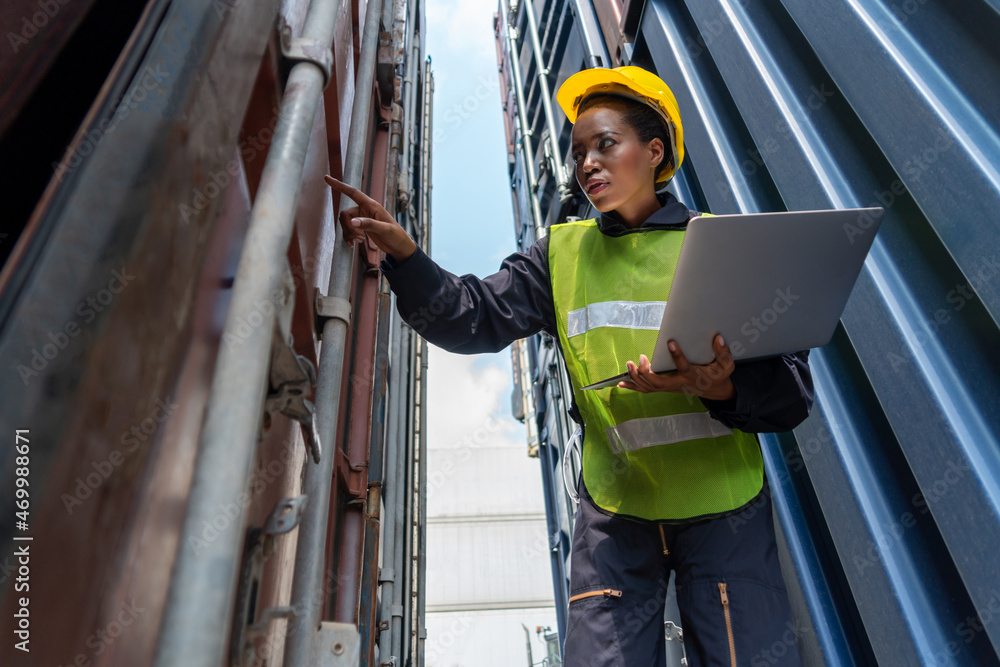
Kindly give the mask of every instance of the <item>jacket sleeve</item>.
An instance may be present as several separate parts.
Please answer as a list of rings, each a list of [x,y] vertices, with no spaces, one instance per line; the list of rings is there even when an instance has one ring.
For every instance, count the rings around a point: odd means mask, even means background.
[[[737,363],[731,378],[737,393],[733,398],[724,401],[701,399],[712,416],[731,428],[753,433],[790,431],[808,416],[814,401],[813,385],[808,362],[808,350],[776,357]]]
[[[496,273],[481,279],[471,274],[458,276],[442,268],[418,247],[411,257],[398,264],[391,256],[386,256],[380,267],[396,297],[396,305],[401,317],[419,334],[432,343],[451,352],[469,354],[500,351],[515,340],[527,337],[543,329],[556,336],[554,308],[548,273],[547,249],[549,237],[543,237],[523,253],[516,252],[504,259]]]

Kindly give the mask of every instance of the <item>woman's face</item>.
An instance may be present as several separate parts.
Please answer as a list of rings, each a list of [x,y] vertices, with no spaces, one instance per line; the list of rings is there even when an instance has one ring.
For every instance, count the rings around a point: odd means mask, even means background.
[[[571,154],[576,164],[576,177],[581,187],[597,210],[603,213],[616,210],[639,197],[655,192],[655,170],[663,155],[663,144],[658,138],[643,146],[633,128],[625,122],[620,111],[612,106],[594,106],[584,111],[573,126]]]

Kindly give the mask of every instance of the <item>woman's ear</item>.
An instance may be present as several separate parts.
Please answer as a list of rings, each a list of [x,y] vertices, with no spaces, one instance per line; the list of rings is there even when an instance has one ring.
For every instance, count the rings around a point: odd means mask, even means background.
[[[654,169],[654,173],[658,172],[660,167],[667,158],[663,142],[659,137],[654,137],[647,146],[648,150],[650,150],[650,164]]]

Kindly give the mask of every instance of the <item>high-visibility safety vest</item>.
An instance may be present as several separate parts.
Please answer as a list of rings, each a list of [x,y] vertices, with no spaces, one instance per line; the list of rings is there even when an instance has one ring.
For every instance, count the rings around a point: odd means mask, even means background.
[[[675,521],[713,517],[746,504],[762,490],[764,465],[755,435],[729,428],[711,417],[698,397],[674,392],[644,393],[615,386],[582,392],[579,388],[622,372],[623,362],[653,350],[685,233],[682,229],[647,227],[613,236],[601,232],[595,219],[552,225],[549,235],[549,267],[559,339],[583,422],[582,473],[587,492],[604,512],[651,521]]]

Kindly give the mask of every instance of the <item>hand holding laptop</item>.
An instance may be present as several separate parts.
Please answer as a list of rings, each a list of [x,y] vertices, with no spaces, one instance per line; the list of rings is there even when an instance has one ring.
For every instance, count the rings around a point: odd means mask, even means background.
[[[679,392],[714,400],[728,400],[736,393],[730,377],[735,367],[732,353],[721,335],[717,334],[713,340],[713,348],[715,352],[715,360],[705,365],[690,364],[676,341],[669,341],[668,348],[677,370],[666,373],[656,373],[651,370],[651,365],[646,355],[642,354],[638,365],[631,361],[627,362],[628,374],[632,381],[621,381],[616,385],[620,388],[626,388],[646,393],[657,391]]]
[[[630,363],[626,372],[583,386],[583,391],[613,387],[652,391],[658,387],[683,386],[683,381],[661,373],[677,368],[675,352],[668,349],[668,341],[684,343],[687,374],[695,373],[712,397],[727,384],[720,379],[721,387],[706,385],[721,366],[719,350],[711,342],[723,334],[733,349],[726,348],[728,363],[768,357],[825,345],[831,339],[875,237],[885,210],[880,207],[850,209],[746,214],[691,218],[688,224],[668,298],[665,302],[657,341],[649,360],[637,367]],[[699,363],[713,371],[692,371]]]

